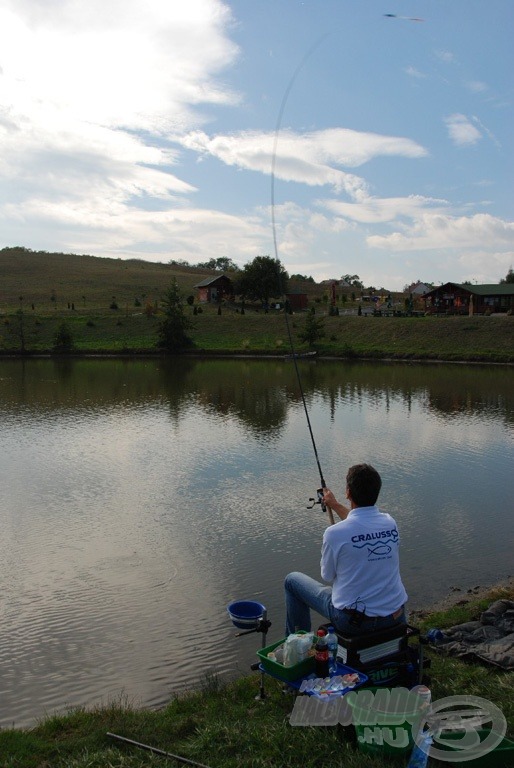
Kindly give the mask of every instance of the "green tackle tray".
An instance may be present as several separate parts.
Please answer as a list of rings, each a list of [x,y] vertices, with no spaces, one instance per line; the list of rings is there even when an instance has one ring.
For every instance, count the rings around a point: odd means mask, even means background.
[[[292,681],[309,674],[314,671],[315,663],[314,656],[311,656],[292,666],[287,667],[280,663],[268,658],[268,654],[285,642],[285,638],[257,651],[257,652],[262,667],[264,671],[275,677],[285,681]]]

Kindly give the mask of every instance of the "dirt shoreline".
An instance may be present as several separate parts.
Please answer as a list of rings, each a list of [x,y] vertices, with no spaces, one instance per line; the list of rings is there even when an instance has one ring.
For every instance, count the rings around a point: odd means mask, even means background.
[[[514,576],[510,576],[500,582],[496,582],[486,586],[478,585],[472,588],[464,589],[456,586],[452,587],[447,595],[434,603],[426,607],[409,611],[409,619],[414,621],[419,619],[423,619],[435,612],[442,612],[450,609],[455,606],[464,605],[472,601],[484,599],[491,595],[491,599],[500,599],[504,592],[506,597],[514,593]]]

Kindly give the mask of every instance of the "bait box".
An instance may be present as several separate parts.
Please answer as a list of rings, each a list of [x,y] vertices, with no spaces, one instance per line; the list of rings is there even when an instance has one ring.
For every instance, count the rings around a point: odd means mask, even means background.
[[[281,639],[273,644],[259,650],[257,652],[263,670],[276,678],[289,682],[309,674],[314,671],[315,661],[314,656],[307,657],[297,664],[287,667],[280,663],[268,658],[268,654],[285,642],[285,639]]]

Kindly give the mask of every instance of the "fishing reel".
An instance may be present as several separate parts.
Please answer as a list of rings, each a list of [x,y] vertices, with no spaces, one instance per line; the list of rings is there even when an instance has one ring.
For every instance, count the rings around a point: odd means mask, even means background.
[[[309,498],[309,502],[313,502],[309,505],[307,505],[307,509],[312,509],[315,505],[319,504],[323,512],[327,511],[326,510],[326,506],[323,500],[323,488],[318,488],[316,494],[317,492],[317,498]]]

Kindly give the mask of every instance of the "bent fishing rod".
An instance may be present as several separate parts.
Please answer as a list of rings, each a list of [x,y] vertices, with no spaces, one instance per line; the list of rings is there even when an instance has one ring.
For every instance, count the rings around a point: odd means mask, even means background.
[[[307,508],[311,508],[319,503],[323,512],[327,511],[332,525],[335,522],[331,508],[326,505],[323,499],[323,489],[327,487],[321,466],[304,392],[292,334],[286,297],[284,292],[281,266],[279,256],[275,210],[275,175],[278,141],[281,129],[283,116],[290,93],[301,70],[314,51],[320,46],[330,33],[325,33],[309,49],[294,71],[284,92],[279,111],[275,128],[272,154],[271,173],[271,215],[274,253],[277,271],[280,293],[284,299],[284,313],[289,344],[309,433],[320,478],[320,486],[317,490],[317,497],[308,500],[314,503]]]

